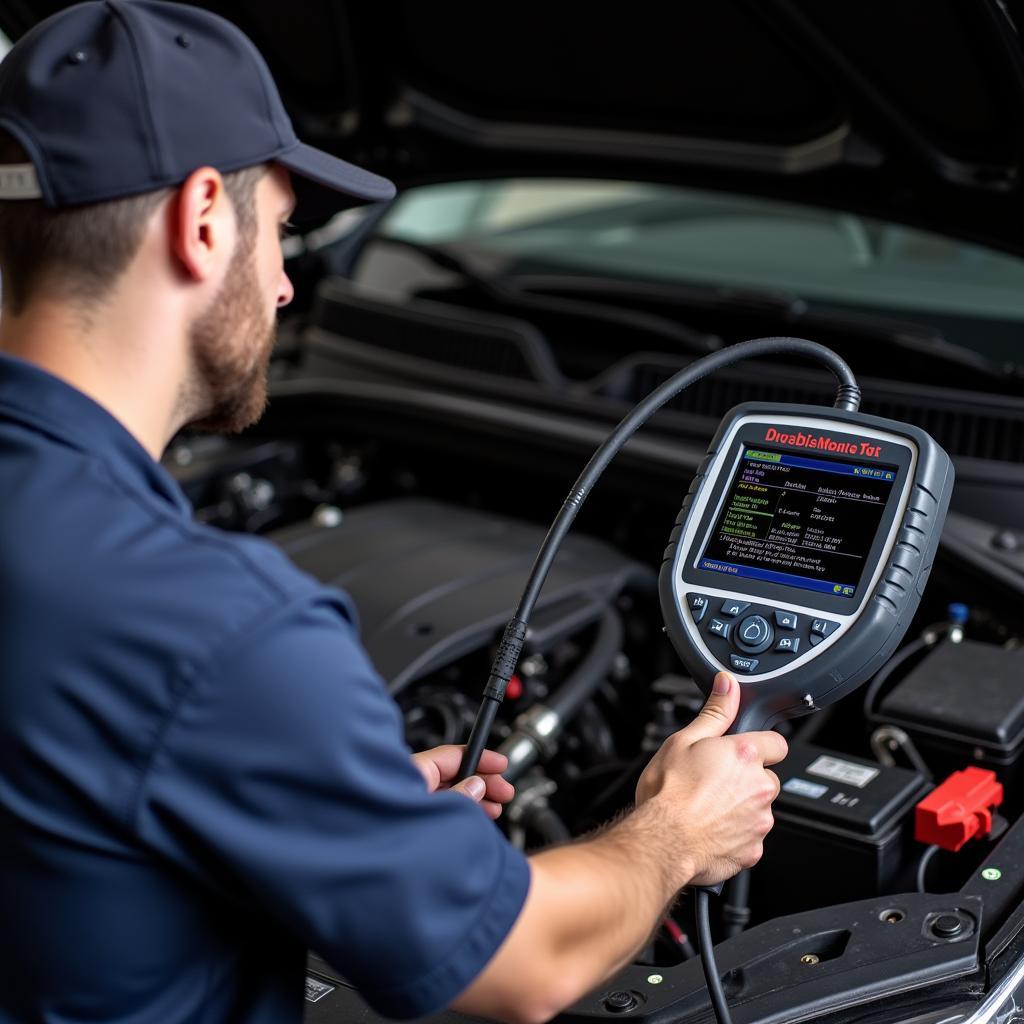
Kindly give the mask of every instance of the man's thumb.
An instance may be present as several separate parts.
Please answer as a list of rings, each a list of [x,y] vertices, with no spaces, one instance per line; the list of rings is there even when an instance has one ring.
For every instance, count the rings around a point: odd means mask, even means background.
[[[700,739],[724,735],[735,719],[739,706],[739,682],[728,672],[719,672],[715,678],[712,692],[698,716],[684,730],[688,737],[692,737],[691,742],[695,742]]]
[[[471,776],[451,788],[455,791],[461,793],[478,803],[484,796],[486,789],[486,784],[483,779],[478,776]]]

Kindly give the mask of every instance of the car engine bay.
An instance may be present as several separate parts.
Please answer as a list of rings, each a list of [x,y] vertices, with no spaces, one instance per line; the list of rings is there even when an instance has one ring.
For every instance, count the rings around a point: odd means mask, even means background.
[[[1023,586],[1013,528],[971,516],[1004,464],[990,463],[966,482],[959,511],[951,512],[929,588],[902,648],[870,684],[830,709],[781,726],[792,751],[779,772],[783,787],[763,859],[741,886],[727,887],[715,925],[729,1001],[794,1020],[807,1011],[853,1021],[857,1002],[944,982],[943,997],[973,994],[983,943],[1009,949],[1020,886],[1015,874],[990,883],[1024,840],[1024,791],[1018,780],[1024,743],[1024,703],[1018,686],[1024,657],[1020,612]],[[313,576],[349,591],[360,611],[363,643],[401,707],[411,748],[465,742],[497,641],[566,484],[607,430],[600,422],[463,395],[309,372],[294,352],[272,387],[270,410],[259,426],[238,440],[182,436],[165,459],[206,523],[265,534]],[[691,720],[704,701],[662,631],[654,584],[664,541],[701,453],[700,442],[674,433],[669,426],[634,439],[602,483],[556,563],[490,743],[509,754],[517,795],[498,823],[512,842],[528,852],[586,834],[630,806],[639,772],[664,739]],[[694,951],[692,907],[683,897],[624,974],[564,1016],[567,1021],[631,1013],[643,1019],[689,1020],[707,1000]],[[949,775],[971,765],[996,772],[1006,795],[988,835],[952,852],[915,841],[915,807]],[[350,991],[344,1008],[318,997],[308,1020],[377,1020]],[[348,993],[331,967],[311,954],[310,984]]]

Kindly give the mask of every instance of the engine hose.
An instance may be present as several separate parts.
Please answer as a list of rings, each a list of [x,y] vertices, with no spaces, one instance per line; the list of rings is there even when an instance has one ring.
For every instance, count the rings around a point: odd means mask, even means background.
[[[750,872],[742,869],[727,885],[725,901],[722,906],[721,912],[725,937],[731,938],[741,933],[746,927],[749,922],[751,914],[749,906],[750,880]]]
[[[545,846],[558,843],[568,843],[572,838],[571,833],[560,816],[545,803],[538,802],[525,813],[522,824],[528,829],[540,836]]]
[[[610,607],[602,617],[593,643],[579,664],[545,704],[536,704],[515,721],[512,732],[499,748],[499,752],[509,758],[509,765],[503,776],[513,783],[538,761],[550,758],[556,749],[557,739],[585,702],[591,698],[606,677],[622,645],[624,631],[621,616]]]
[[[624,630],[621,618],[615,609],[609,607],[602,617],[593,643],[578,666],[547,701],[547,705],[564,723],[575,716],[579,709],[594,693],[608,674],[616,656],[622,649]]]

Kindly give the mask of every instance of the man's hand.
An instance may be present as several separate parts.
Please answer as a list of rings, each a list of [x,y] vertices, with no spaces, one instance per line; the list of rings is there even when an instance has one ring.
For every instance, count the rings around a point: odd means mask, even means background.
[[[531,855],[529,893],[513,929],[493,959],[453,1005],[461,1012],[508,1021],[546,1021],[622,967],[647,940],[668,903],[684,885],[712,885],[755,863],[761,855],[761,843],[772,824],[771,803],[778,791],[778,778],[765,767],[786,757],[786,741],[775,732],[754,732],[736,736],[725,735],[739,708],[739,683],[723,672],[705,708],[691,724],[668,738],[639,778],[636,811],[591,838]]]
[[[716,680],[716,690],[695,722],[668,739],[644,771],[637,788],[637,810],[593,837],[531,855],[531,883],[527,900],[514,927],[490,963],[452,1005],[465,1013],[513,1022],[545,1022],[621,968],[647,940],[667,905],[685,884],[714,884],[753,864],[761,855],[761,843],[772,824],[770,806],[779,788],[778,778],[765,766],[781,760],[788,750],[784,739],[771,731],[726,737],[739,707],[739,683],[724,672]]]
[[[499,817],[503,805],[513,798],[515,791],[512,785],[499,774],[508,768],[508,759],[494,750],[484,750],[476,774],[453,786],[451,781],[459,770],[465,747],[449,744],[412,754],[412,760],[423,776],[430,792],[452,788],[480,803],[492,820]]]
[[[650,799],[657,804],[678,850],[686,850],[691,862],[686,867],[693,884],[707,885],[720,882],[742,869],[752,867],[761,857],[763,840],[774,823],[770,808],[780,789],[779,779],[767,766],[780,762],[789,750],[783,737],[771,731],[724,736],[739,709],[739,685],[729,673],[718,673],[713,693],[694,722],[668,738],[640,777],[636,793],[638,807]]]

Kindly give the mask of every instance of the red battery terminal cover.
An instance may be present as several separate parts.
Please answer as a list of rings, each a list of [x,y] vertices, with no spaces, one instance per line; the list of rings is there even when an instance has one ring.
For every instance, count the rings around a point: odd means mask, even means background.
[[[958,851],[972,838],[983,838],[991,832],[993,823],[993,811],[1003,802],[1003,788],[992,771],[971,766],[952,774],[916,805],[915,838],[922,843],[933,844],[949,851]]]

